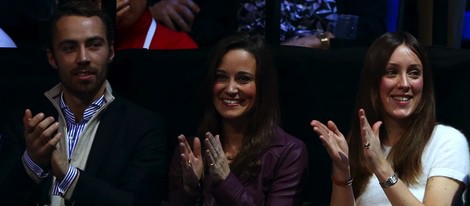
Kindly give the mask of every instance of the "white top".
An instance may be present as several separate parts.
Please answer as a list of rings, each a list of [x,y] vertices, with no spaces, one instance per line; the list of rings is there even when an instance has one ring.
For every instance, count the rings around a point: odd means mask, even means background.
[[[409,186],[410,191],[418,200],[422,201],[424,197],[426,182],[429,177],[438,176],[442,176],[451,178],[467,184],[469,183],[470,165],[470,157],[468,143],[466,137],[459,131],[452,127],[443,125],[437,125],[435,128],[431,137],[423,152],[422,159],[422,163],[423,171],[419,179],[417,184]],[[369,205],[380,206],[391,205],[379,183],[375,175],[372,175],[366,188],[363,194],[356,199],[357,206],[364,206]],[[384,149],[387,156],[390,151],[390,147]]]
[[[16,48],[16,46],[12,39],[0,28],[0,49],[1,47],[8,48]]]

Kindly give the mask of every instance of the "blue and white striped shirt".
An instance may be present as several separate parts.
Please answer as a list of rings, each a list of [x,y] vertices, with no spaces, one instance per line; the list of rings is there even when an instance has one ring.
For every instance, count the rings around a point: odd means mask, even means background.
[[[64,115],[67,126],[67,154],[69,162],[72,158],[72,155],[81,133],[84,129],[86,125],[89,121],[96,113],[106,102],[104,95],[95,101],[84,111],[83,118],[80,122],[76,123],[75,115],[71,111],[71,110],[66,104],[63,98],[63,92],[60,99],[60,107]],[[66,174],[64,178],[61,182],[56,181],[54,186],[52,195],[63,196],[68,190],[78,174],[78,169],[70,165]],[[34,162],[30,158],[26,151],[25,151],[22,158],[24,162],[28,167],[36,176],[40,180],[42,180],[51,174],[48,171],[42,168]]]
[[[92,104],[85,109],[82,120],[76,123],[76,117],[68,106],[65,102],[63,98],[63,92],[60,101],[60,107],[64,115],[66,121],[67,127],[67,154],[69,163],[73,157],[73,152],[80,136],[80,135],[86,126],[89,121],[96,113],[106,102],[103,94],[99,99],[95,100]],[[67,190],[68,190],[78,174],[78,169],[70,164],[67,173],[62,181],[56,181],[53,187],[52,195],[64,196]]]

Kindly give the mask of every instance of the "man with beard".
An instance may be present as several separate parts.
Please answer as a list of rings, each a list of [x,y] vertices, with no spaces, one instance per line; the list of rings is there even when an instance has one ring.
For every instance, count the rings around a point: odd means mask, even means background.
[[[158,205],[162,194],[157,185],[161,178],[166,178],[166,146],[162,120],[159,116],[121,98],[112,93],[111,87],[106,79],[108,67],[114,56],[112,28],[106,17],[95,3],[87,1],[69,1],[60,7],[51,19],[50,28],[50,41],[47,57],[49,64],[57,71],[61,83],[44,93],[49,101],[42,108],[40,101],[25,110],[21,126],[7,126],[2,129],[0,160],[2,167],[0,174],[0,202],[5,203],[10,202],[15,205],[136,205],[150,204]]]

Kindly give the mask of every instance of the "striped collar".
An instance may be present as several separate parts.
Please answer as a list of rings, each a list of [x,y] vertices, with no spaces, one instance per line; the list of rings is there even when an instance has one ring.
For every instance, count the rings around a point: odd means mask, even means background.
[[[105,100],[104,95],[102,95],[102,96],[93,102],[86,108],[84,112],[82,121],[88,122],[99,109],[106,103],[106,98]],[[59,100],[60,107],[64,114],[67,123],[76,123],[75,116],[68,105],[66,104],[63,96],[63,92],[61,93],[60,102]]]

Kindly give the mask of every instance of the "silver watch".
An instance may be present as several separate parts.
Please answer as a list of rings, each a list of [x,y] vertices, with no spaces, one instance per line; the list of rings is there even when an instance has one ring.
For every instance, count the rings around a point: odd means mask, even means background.
[[[394,173],[393,175],[389,177],[386,181],[382,182],[380,182],[381,187],[384,188],[384,189],[392,186],[398,182],[398,176]]]

